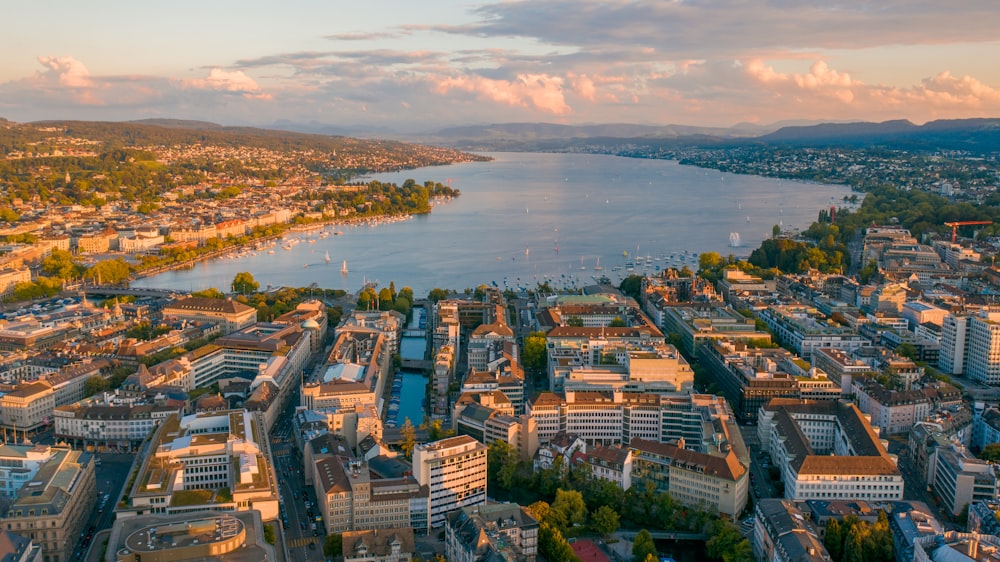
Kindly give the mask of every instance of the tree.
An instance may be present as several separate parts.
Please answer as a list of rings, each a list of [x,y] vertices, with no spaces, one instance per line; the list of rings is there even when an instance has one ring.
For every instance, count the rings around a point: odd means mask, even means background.
[[[911,360],[916,360],[918,356],[918,351],[917,347],[913,344],[908,342],[903,342],[898,345],[893,351],[899,356],[907,358]]]
[[[644,276],[631,274],[620,283],[619,288],[624,294],[633,298],[639,300],[641,288]]]
[[[391,290],[387,287],[383,287],[378,294],[378,306],[379,310],[386,311],[391,309],[393,305],[393,294]]]
[[[587,514],[587,508],[581,492],[574,490],[568,490],[558,489],[554,500],[551,506],[552,513],[558,515],[565,522],[566,528],[581,525],[586,522]]]
[[[716,252],[705,252],[699,255],[699,270],[713,269],[719,266],[722,262],[722,258],[720,254]]]
[[[538,540],[539,551],[546,560],[554,561],[579,562],[572,549],[560,531],[549,523],[541,522],[539,527]]]
[[[980,459],[991,462],[1000,462],[1000,443],[993,443],[985,446],[977,456]]]
[[[542,501],[537,501],[526,507],[535,519],[540,522],[547,520],[551,509],[549,503]]]
[[[192,292],[191,295],[193,297],[207,298],[220,299],[225,299],[225,295],[220,291],[213,287],[204,290]]]
[[[408,417],[406,417],[403,424],[400,429],[403,442],[401,446],[404,455],[408,460],[412,458],[412,454],[416,444],[415,428]]]
[[[508,443],[497,440],[490,444],[487,457],[488,463],[488,476],[490,481],[490,485],[495,485],[504,490],[509,490],[513,489],[517,473],[518,459],[517,453]]]
[[[616,317],[609,323],[608,327],[627,327],[627,325],[625,321],[620,317]]]
[[[323,552],[325,556],[331,558],[341,556],[343,547],[343,539],[342,535],[338,533],[327,535],[323,547]]]
[[[547,367],[547,340],[544,332],[531,332],[525,339],[523,355],[522,360],[525,367],[531,370],[538,372],[545,370]]]
[[[777,224],[774,224],[772,228],[772,234],[773,238],[777,238],[781,233],[781,226]]]
[[[583,327],[584,323],[583,324],[583,319],[578,316],[571,316],[567,319],[566,324],[571,327]]]
[[[430,290],[427,298],[435,304],[441,300],[445,299],[449,296],[449,291],[445,289],[438,288],[434,288]]]
[[[244,294],[256,293],[260,286],[251,273],[247,272],[238,272],[232,282],[231,286],[234,293]]]
[[[824,539],[824,545],[834,561],[838,561],[841,559],[844,539],[840,522],[837,519],[833,518],[828,522]]]
[[[594,511],[591,516],[593,530],[599,534],[604,538],[618,529],[619,525],[619,514],[609,506],[603,505]]]
[[[129,264],[121,258],[117,258],[112,260],[102,260],[90,268],[84,273],[84,277],[100,284],[119,284],[125,282],[130,278],[131,272]]]
[[[651,533],[646,529],[642,529],[636,536],[633,543],[632,552],[634,559],[644,560],[649,554],[655,557],[658,555]]]
[[[101,376],[95,376],[89,377],[84,383],[84,389],[83,389],[85,397],[89,397],[109,389],[109,382]]]
[[[408,287],[409,286],[405,286],[397,293],[397,298],[403,298],[412,303],[414,300],[414,296],[412,288]]]
[[[86,268],[74,261],[71,253],[65,250],[53,249],[49,256],[42,260],[42,271],[45,275],[65,280],[70,280],[78,277],[82,275]]]

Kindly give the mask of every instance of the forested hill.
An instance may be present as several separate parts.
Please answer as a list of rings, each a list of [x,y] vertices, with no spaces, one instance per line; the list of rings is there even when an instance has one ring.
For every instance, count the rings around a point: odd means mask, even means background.
[[[257,148],[278,152],[311,153],[313,157],[324,160],[333,168],[372,171],[412,168],[484,159],[480,156],[452,149],[386,140],[372,140],[242,127],[227,127],[205,122],[174,120],[154,120],[139,122],[47,121],[21,124],[0,120],[0,157],[53,155],[52,145],[65,146],[67,140],[78,140],[77,146],[86,146],[89,152],[106,152],[114,149],[189,146]]]

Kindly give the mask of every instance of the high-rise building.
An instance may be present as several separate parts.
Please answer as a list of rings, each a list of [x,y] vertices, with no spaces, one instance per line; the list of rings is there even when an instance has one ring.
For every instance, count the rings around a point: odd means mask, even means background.
[[[941,334],[941,343],[939,351],[938,367],[943,373],[959,375],[964,373],[968,349],[968,341],[967,336],[970,316],[948,315],[943,320]]]
[[[979,382],[990,385],[1000,384],[1000,311],[984,311],[980,315],[970,318],[968,328],[968,355],[966,359],[966,371],[969,377]]]
[[[431,527],[441,527],[445,522],[445,516],[449,511],[470,506],[485,504],[487,495],[487,447],[471,437],[462,435],[416,446],[413,453],[413,472],[420,486],[429,486],[430,502],[430,519]]]

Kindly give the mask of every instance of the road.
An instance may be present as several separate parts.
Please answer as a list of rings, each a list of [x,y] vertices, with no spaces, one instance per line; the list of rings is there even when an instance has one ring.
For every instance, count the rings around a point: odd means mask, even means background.
[[[292,426],[291,421],[297,400],[293,400],[279,418],[270,432],[271,447],[280,494],[283,534],[291,559],[296,560],[321,562],[325,559],[322,553],[322,547],[325,540],[325,531],[322,521],[317,521],[319,510],[313,490],[305,485],[301,456],[291,445]]]

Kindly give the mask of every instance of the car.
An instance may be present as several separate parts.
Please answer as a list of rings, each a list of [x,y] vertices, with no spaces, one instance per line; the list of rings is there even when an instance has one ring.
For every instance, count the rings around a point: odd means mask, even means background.
[[[316,545],[314,542],[310,542],[308,545],[308,546],[310,550],[314,550],[316,549]]]

